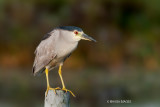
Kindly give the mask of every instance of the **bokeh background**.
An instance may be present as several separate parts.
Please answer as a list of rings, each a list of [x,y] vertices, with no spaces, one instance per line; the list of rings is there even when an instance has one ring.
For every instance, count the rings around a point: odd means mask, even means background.
[[[76,94],[76,98],[71,97],[71,107],[160,107],[160,101],[160,45],[160,0],[77,0],[67,0],[69,1],[61,0],[0,0],[0,107],[43,107],[44,103],[44,95],[46,88],[46,80],[44,74],[38,77],[34,77],[32,74],[32,66],[34,58],[34,51],[44,34],[52,30],[54,27],[68,25],[77,26],[82,28],[84,32],[96,39],[99,42],[95,43],[86,41],[81,41],[77,49],[64,64],[63,69],[63,75],[65,82],[67,88],[71,90]],[[56,69],[50,72],[50,78],[51,86],[53,87],[62,86]],[[133,102],[128,104],[111,104],[107,103],[107,100],[130,100]]]

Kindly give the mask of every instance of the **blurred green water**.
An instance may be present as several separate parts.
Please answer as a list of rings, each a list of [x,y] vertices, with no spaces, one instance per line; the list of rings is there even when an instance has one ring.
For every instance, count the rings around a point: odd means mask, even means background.
[[[63,70],[63,75],[67,88],[71,90],[76,94],[77,98],[71,98],[71,106],[80,107],[91,107],[89,106],[96,107],[100,106],[103,107],[107,106],[112,107],[122,106],[131,107],[141,106],[142,107],[152,105],[155,107],[159,106],[159,98],[160,100],[159,93],[160,86],[158,85],[159,77],[159,72],[150,72],[144,73],[146,72],[138,71],[130,72],[130,70],[124,71],[123,75],[116,72],[106,72],[106,70],[94,69],[90,68],[86,68],[86,70],[75,70],[75,73],[71,70]],[[0,92],[0,106],[13,107],[24,107],[31,106],[29,107],[43,106],[44,100],[44,95],[46,88],[46,84],[45,75],[38,77],[34,77],[29,69],[19,69],[9,70],[1,69],[0,76],[0,87],[1,85]],[[54,71],[50,72],[50,76],[51,86],[54,87],[61,86],[60,80],[57,73],[55,69]],[[108,104],[105,100],[130,100],[133,102],[129,104]]]

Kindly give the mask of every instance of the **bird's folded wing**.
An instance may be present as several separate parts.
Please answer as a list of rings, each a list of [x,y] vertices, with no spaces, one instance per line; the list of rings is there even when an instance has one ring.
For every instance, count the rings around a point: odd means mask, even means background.
[[[33,71],[34,75],[40,74],[41,73],[45,70],[45,66],[47,66],[50,62],[51,61],[53,60],[56,55],[55,51],[54,53],[55,42],[56,36],[55,38],[54,32],[52,32],[46,35],[50,35],[46,38],[46,36],[44,40],[43,38],[42,40],[38,46],[35,51],[35,58],[32,71]]]

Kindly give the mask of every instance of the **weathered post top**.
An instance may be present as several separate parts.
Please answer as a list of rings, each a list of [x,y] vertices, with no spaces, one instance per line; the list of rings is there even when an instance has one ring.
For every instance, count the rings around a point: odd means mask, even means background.
[[[66,92],[62,90],[56,90],[56,94],[53,90],[49,90],[48,93],[47,97],[45,93],[45,102],[44,107],[70,107],[70,93],[68,92]]]

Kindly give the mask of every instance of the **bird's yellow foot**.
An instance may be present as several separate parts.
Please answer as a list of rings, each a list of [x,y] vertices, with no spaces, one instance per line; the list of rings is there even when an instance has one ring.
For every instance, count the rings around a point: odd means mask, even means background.
[[[73,97],[77,97],[73,94],[73,92],[65,88],[62,88],[62,90],[66,92],[70,92],[71,93]]]
[[[56,90],[60,90],[62,88],[59,87],[55,88],[47,87],[46,93],[46,97],[48,95],[48,91],[51,90],[53,90],[55,93],[56,95]]]

